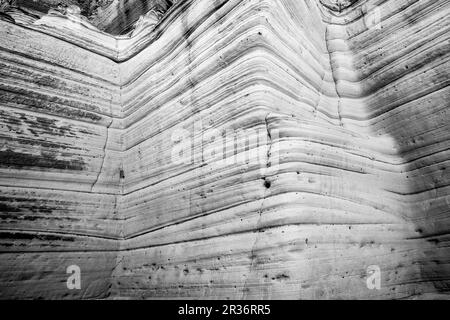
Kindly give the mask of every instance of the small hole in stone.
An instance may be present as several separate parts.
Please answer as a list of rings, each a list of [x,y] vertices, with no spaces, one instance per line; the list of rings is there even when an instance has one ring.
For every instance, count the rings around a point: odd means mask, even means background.
[[[265,180],[264,185],[266,188],[270,188],[271,186],[271,182],[267,180]]]

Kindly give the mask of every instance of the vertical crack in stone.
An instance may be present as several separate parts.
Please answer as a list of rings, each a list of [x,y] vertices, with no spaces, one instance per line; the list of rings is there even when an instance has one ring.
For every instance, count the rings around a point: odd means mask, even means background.
[[[343,127],[343,123],[341,113],[341,94],[339,93],[338,86],[338,80],[336,77],[334,68],[332,60],[332,55],[329,46],[329,29],[329,25],[326,27],[325,40],[327,51],[329,58],[331,71],[336,93],[338,98],[337,113],[339,119],[339,123],[341,127]]]
[[[322,77],[321,84],[318,91],[319,97],[313,108],[313,116],[316,117],[317,115],[318,110],[321,100],[322,100],[323,92],[322,92],[325,81],[326,72],[325,74],[325,71]]]
[[[93,192],[94,187],[95,187],[98,182],[100,176],[103,170],[104,165],[106,156],[106,149],[108,144],[109,138],[109,131],[111,124],[112,126],[113,118],[111,118],[111,120],[107,126],[106,129],[106,136],[104,145],[103,149],[103,153],[101,165],[97,175],[96,179],[92,185],[91,186],[90,192]]]
[[[264,209],[264,203],[267,197],[269,191],[270,185],[270,181],[267,180],[267,176],[264,176],[264,188],[265,188],[260,208],[258,212],[259,216],[256,224],[254,234],[255,232],[255,239],[252,245],[250,252],[250,257],[251,261],[250,263],[248,275],[244,284],[243,288],[242,297],[241,299],[246,299],[248,290],[248,281],[254,269],[255,261],[255,249],[257,245],[258,241],[258,233],[262,232],[261,226],[263,207]],[[268,148],[266,160],[266,168],[271,167],[270,159],[271,155],[272,145],[273,144],[272,137],[269,127],[269,123],[268,118],[271,114],[270,112],[266,115],[264,120],[268,138],[267,145]]]
[[[115,265],[112,269],[112,273],[114,273],[118,267],[123,261],[124,260],[124,256],[119,257],[121,258],[116,259],[116,261]]]
[[[115,193],[114,195],[114,199],[113,212],[114,217],[117,213],[117,197],[118,197]]]

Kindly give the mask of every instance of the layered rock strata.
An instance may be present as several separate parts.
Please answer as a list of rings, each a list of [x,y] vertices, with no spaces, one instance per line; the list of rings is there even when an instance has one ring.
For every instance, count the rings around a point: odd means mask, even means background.
[[[38,1],[34,0],[1,0],[1,10],[13,17],[17,17],[21,20],[26,16],[27,22],[34,21],[45,16],[50,11],[56,10],[63,13],[73,13],[74,9],[94,26],[103,31],[116,35],[125,34],[133,28],[140,17],[151,10],[164,14],[171,6],[176,1],[168,0],[131,0],[127,1],[117,0],[42,0]]]
[[[49,14],[31,19],[29,11],[6,9],[0,22],[1,122],[0,175],[1,179],[0,298],[179,298],[284,299],[370,298],[389,299],[446,297],[449,289],[449,130],[449,3],[443,0],[367,0],[363,1],[287,0],[188,0],[144,12],[133,28],[116,22],[123,18],[118,12],[112,33],[128,32],[127,36],[113,36],[99,30],[73,6],[70,11],[52,10]],[[66,268],[77,264],[81,270],[81,290],[68,290]],[[372,290],[367,286],[368,270],[375,265],[381,272],[381,288]]]

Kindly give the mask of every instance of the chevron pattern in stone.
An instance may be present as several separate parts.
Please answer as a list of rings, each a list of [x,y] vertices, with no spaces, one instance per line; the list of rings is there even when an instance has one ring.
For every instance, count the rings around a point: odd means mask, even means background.
[[[47,15],[35,16],[25,9],[8,7],[1,16],[0,61],[0,190],[0,298],[92,299],[105,298],[356,299],[448,298],[450,281],[449,250],[450,204],[449,45],[449,2],[444,0],[371,0],[349,1],[302,0],[186,0],[167,3],[165,9],[137,10],[141,17],[130,30],[129,20],[121,24],[119,11],[103,16],[114,27],[102,29],[122,36],[114,36],[98,29],[73,6],[68,10],[51,10]],[[66,289],[66,267],[77,264],[81,270],[81,290]],[[368,269],[377,265],[382,274],[380,290],[370,290],[367,285]]]

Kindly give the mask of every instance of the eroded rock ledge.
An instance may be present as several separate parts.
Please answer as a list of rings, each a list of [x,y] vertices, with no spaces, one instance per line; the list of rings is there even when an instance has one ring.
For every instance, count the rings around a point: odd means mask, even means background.
[[[333,11],[341,12],[348,8],[353,4],[359,0],[320,0],[320,3],[326,7],[327,8]]]
[[[450,273],[449,260],[450,185],[449,68],[449,3],[444,0],[377,0],[341,1],[279,0],[195,0],[170,3],[162,10],[141,7],[132,28],[114,4],[96,10],[113,9],[95,24],[93,18],[74,7],[37,14],[31,7],[3,6],[0,45],[0,298],[169,298],[294,299],[361,298],[392,299],[448,297]],[[66,267],[78,264],[82,273],[82,290],[66,289]],[[371,266],[381,268],[381,290],[370,290],[365,283]],[[108,27],[123,36],[114,36],[101,31]],[[188,161],[177,161],[181,147]]]
[[[38,1],[30,0],[1,0],[0,7],[0,12],[11,17],[19,15],[20,19],[27,15],[28,20],[35,20],[40,18],[50,12],[59,12],[62,14],[69,14],[81,16],[83,20],[88,21],[98,29],[114,35],[118,35],[125,34],[132,29],[140,17],[145,15],[148,11],[153,11],[159,15],[163,15],[172,5],[176,1],[170,0],[131,0],[127,1],[117,0],[88,0],[84,1],[74,0],[43,0]]]

